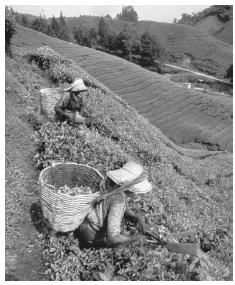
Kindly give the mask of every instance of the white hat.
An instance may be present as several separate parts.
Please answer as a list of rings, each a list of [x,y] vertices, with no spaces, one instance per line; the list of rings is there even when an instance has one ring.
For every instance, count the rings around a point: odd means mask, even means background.
[[[107,176],[112,179],[115,183],[119,185],[131,181],[139,176],[143,173],[143,167],[134,162],[131,161],[127,163],[120,169],[115,170],[107,172]],[[129,189],[127,190],[137,193],[141,194],[142,193],[146,193],[152,190],[152,186],[146,177],[142,182],[136,184]]]
[[[63,91],[67,92],[70,91],[70,92],[83,91],[87,90],[88,89],[85,85],[83,80],[81,79],[77,79],[70,85],[71,86],[67,88]]]

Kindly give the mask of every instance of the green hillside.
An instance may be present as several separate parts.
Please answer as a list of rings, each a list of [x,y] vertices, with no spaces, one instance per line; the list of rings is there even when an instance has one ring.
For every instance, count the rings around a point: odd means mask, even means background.
[[[186,58],[190,60],[190,68],[202,71],[222,78],[232,61],[232,46],[212,36],[208,35],[208,33],[187,25],[163,23],[148,21],[141,21],[134,23],[117,20],[106,19],[110,29],[116,34],[120,32],[123,28],[135,30],[138,35],[142,34],[146,29],[156,36],[160,36],[164,41],[164,43],[170,56],[170,60],[177,63],[182,66]],[[72,37],[73,27],[87,27],[88,30],[93,27],[97,30],[99,21],[99,17],[80,17],[76,18],[66,18],[66,22]]]
[[[233,20],[231,20],[225,24],[224,27],[217,31],[216,32],[214,35],[215,36],[221,40],[222,40],[231,44],[233,44],[233,38],[230,36],[233,35]]]
[[[180,66],[184,66],[187,60],[187,67],[223,78],[232,61],[232,48],[231,44],[232,34],[232,20],[225,23],[220,20],[216,15],[210,15],[202,19],[193,27],[185,24],[173,24],[148,21],[128,22],[120,20],[115,20],[105,17],[105,20],[109,26],[110,34],[115,34],[116,36],[124,29],[132,31],[129,33],[139,36],[144,33],[146,29],[154,35],[161,38],[168,53],[168,60],[176,63]],[[101,17],[95,16],[81,16],[79,17],[66,17],[65,20],[69,35],[72,41],[75,42],[73,31],[79,28],[88,33],[92,27],[97,31]],[[33,16],[25,15],[28,19],[29,22],[32,22]],[[48,19],[49,23],[52,19]]]
[[[146,117],[153,124],[162,130],[170,139],[179,144],[202,144],[206,148],[232,151],[232,96],[222,96],[214,94],[206,94],[183,88],[169,81],[159,74],[148,71],[136,65],[114,56],[92,49],[65,42],[45,35],[23,27],[19,27],[15,40],[15,45],[20,46],[27,42],[33,47],[37,47],[44,44],[49,46],[63,55],[73,60],[80,66],[124,99],[140,113]],[[32,41],[28,41],[34,34],[39,35]]]
[[[102,270],[104,265],[112,264],[114,275],[126,281],[153,281],[232,280],[232,154],[228,152],[186,149],[176,145],[125,101],[114,93],[98,80],[98,76],[93,76],[79,65],[81,58],[85,59],[92,55],[97,60],[97,52],[92,50],[79,47],[18,26],[16,36],[13,42],[13,59],[6,58],[6,131],[8,142],[11,138],[11,148],[7,149],[8,163],[6,197],[7,208],[6,215],[7,219],[6,237],[8,242],[16,245],[20,242],[15,238],[14,231],[22,221],[12,218],[17,209],[25,207],[28,213],[28,207],[20,193],[25,189],[20,187],[25,175],[30,179],[29,174],[22,171],[22,163],[13,169],[14,160],[9,159],[13,149],[19,147],[19,140],[29,136],[17,135],[17,142],[12,135],[20,131],[24,134],[25,124],[30,122],[34,127],[37,150],[34,156],[34,162],[42,169],[51,164],[51,160],[62,161],[71,161],[90,165],[105,174],[107,170],[119,168],[130,159],[142,164],[153,186],[153,192],[127,200],[128,205],[143,215],[149,229],[163,238],[170,234],[186,231],[196,231],[202,254],[199,258],[191,254],[184,254],[173,252],[162,246],[134,244],[116,249],[81,249],[74,234],[57,234],[51,236],[42,218],[38,202],[39,194],[35,180],[30,181],[25,197],[33,193],[30,203],[34,199],[36,205],[33,222],[41,237],[42,256],[47,268],[45,274],[46,280],[67,281],[93,280],[93,272]],[[94,124],[90,127],[85,126],[82,131],[66,123],[62,125],[38,115],[39,89],[47,87],[64,88],[75,77],[83,77],[88,87],[88,95],[84,103],[85,112],[94,119]],[[165,94],[171,102],[177,89],[173,83],[169,88],[159,75],[155,79],[159,88],[165,88]],[[123,231],[135,233],[139,231],[134,225],[124,222]],[[126,65],[122,66],[120,60],[114,57],[111,66],[125,71]],[[15,271],[22,264],[19,256],[15,261]],[[27,250],[32,259],[34,248],[29,246]],[[99,56],[105,60],[106,54],[98,52]],[[34,55],[35,61],[29,63],[30,55]],[[47,62],[47,69],[43,68],[42,61]],[[142,69],[138,67],[139,74],[142,78]],[[89,64],[85,66],[94,66],[93,62]],[[31,153],[27,159],[33,159]],[[19,241],[25,242],[22,236]],[[52,50],[44,45],[51,46]],[[123,90],[120,85],[117,89]],[[17,173],[17,167],[21,167]],[[16,186],[18,191],[14,192]],[[193,96],[197,96],[196,91]]]
[[[234,43],[233,42],[233,5],[213,5],[206,9],[193,15],[183,14],[181,19],[176,22],[179,24],[183,24],[192,26],[205,32],[213,36],[230,44]]]

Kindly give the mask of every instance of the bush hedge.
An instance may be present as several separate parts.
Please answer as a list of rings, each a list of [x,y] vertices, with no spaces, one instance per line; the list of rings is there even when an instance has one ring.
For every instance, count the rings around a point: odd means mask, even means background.
[[[8,7],[9,6],[5,6],[5,52],[10,56],[12,55],[11,48],[11,44],[12,38],[16,32],[16,22],[13,9]]]
[[[35,159],[38,167],[42,169],[49,165],[52,160],[60,161],[64,160],[87,164],[99,169],[104,175],[108,170],[119,168],[127,161],[131,159],[141,163],[144,167],[153,185],[153,192],[127,200],[130,207],[142,214],[149,228],[164,239],[171,232],[194,230],[199,234],[202,242],[210,236],[219,243],[226,237],[218,237],[218,231],[223,229],[229,235],[229,227],[227,220],[230,213],[225,211],[226,207],[226,201],[218,206],[217,202],[208,198],[215,190],[203,184],[225,171],[226,156],[215,163],[216,151],[212,155],[205,151],[185,150],[176,146],[125,102],[113,93],[94,78],[86,73],[72,62],[67,60],[45,47],[47,53],[46,57],[43,53],[43,49],[28,52],[26,59],[32,62],[30,54],[34,54],[34,61],[49,77],[52,81],[62,87],[66,86],[72,78],[82,77],[89,87],[87,97],[83,99],[83,111],[86,116],[93,118],[93,123],[88,127],[76,127],[67,123],[51,122],[42,125],[36,136],[38,149]],[[175,254],[162,247],[145,246],[143,250],[142,246],[131,245],[116,250],[104,249],[81,249],[74,235],[64,234],[58,234],[54,237],[48,237],[45,246],[44,257],[48,266],[48,278],[52,280],[92,280],[93,272],[102,270],[102,265],[112,264],[114,274],[128,280],[204,280],[212,278],[222,278],[225,266],[221,263],[219,251],[214,251],[213,260],[219,270],[211,272],[201,261],[188,256],[183,257],[179,254]],[[136,226],[125,222],[122,229],[127,232],[139,232]],[[221,181],[221,190],[225,187]]]

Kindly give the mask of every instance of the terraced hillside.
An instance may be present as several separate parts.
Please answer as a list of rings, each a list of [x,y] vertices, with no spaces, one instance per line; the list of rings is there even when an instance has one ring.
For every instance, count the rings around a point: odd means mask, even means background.
[[[8,158],[6,195],[7,201],[6,215],[7,219],[7,251],[12,240],[19,251],[15,252],[14,259],[8,258],[14,279],[22,279],[18,272],[19,266],[25,274],[24,280],[30,281],[29,268],[34,274],[34,268],[30,261],[37,253],[34,246],[23,235],[19,244],[17,232],[19,228],[18,218],[25,224],[24,215],[14,215],[14,211],[24,208],[26,212],[32,213],[31,221],[41,237],[33,239],[35,245],[41,240],[43,260],[47,269],[43,275],[47,280],[66,281],[94,280],[94,273],[103,269],[104,265],[112,264],[112,273],[123,280],[131,281],[186,280],[232,280],[232,194],[232,154],[224,152],[210,152],[206,150],[193,150],[185,149],[174,144],[163,134],[121,99],[72,61],[68,60],[46,47],[30,51],[27,57],[23,56],[30,46],[35,45],[35,34],[31,33],[31,38],[22,38],[24,45],[18,41],[18,49],[13,45],[13,59],[6,58],[6,99],[8,111],[6,112],[7,148],[7,155],[12,154],[11,149],[18,150],[18,154],[26,154],[19,151],[19,146],[24,146],[25,150],[29,149],[30,131],[35,134],[37,149],[35,156],[30,155],[28,160],[16,165],[14,160]],[[184,244],[182,250],[178,253],[168,247],[136,243],[116,249],[87,249],[81,248],[75,232],[62,234],[51,235],[45,224],[40,208],[38,187],[33,174],[38,177],[39,173],[32,171],[22,172],[22,165],[33,170],[32,161],[41,169],[50,164],[51,160],[76,162],[93,166],[104,174],[110,169],[117,169],[129,160],[137,161],[143,165],[153,186],[153,191],[146,194],[128,199],[128,205],[143,216],[149,229],[164,240],[173,234],[185,231],[193,231],[198,235],[190,243],[196,251]],[[89,87],[87,97],[83,107],[94,120],[91,126],[85,126],[81,129],[69,124],[45,120],[37,114],[39,90],[45,86],[63,88],[71,81],[71,77],[83,77]],[[127,224],[124,220],[123,232],[136,234],[140,231],[136,226]],[[21,187],[17,193],[13,191],[20,181],[24,182],[25,173],[29,181],[27,189]],[[22,263],[22,242],[27,250],[26,263]],[[26,128],[20,135],[19,126]],[[30,61],[29,55],[34,55],[34,62]],[[181,254],[186,251],[189,255]],[[40,33],[36,39],[40,39]]]
[[[207,31],[201,30],[191,26],[180,24],[163,23],[151,21],[138,21],[137,23],[133,23],[119,20],[110,20],[106,19],[106,21],[113,32],[117,34],[124,28],[127,29],[135,30],[137,35],[141,35],[146,29],[153,34],[162,38],[172,61],[176,62],[180,65],[182,65],[186,56],[190,61],[190,67],[216,76],[223,77],[227,69],[232,62],[232,45],[216,38]],[[80,17],[78,18],[65,18],[72,37],[72,32],[74,27],[80,27],[78,26],[93,28],[97,29],[100,17]],[[230,37],[232,39],[232,32],[230,28]]]
[[[55,50],[64,56],[71,59],[125,100],[141,114],[149,120],[154,125],[161,129],[170,139],[179,144],[189,144],[200,143],[211,149],[216,149],[232,151],[232,97],[224,95],[223,97],[216,95],[201,93],[179,87],[158,74],[150,72],[136,65],[119,58],[88,48],[65,42],[19,26],[14,43],[19,48],[29,43],[33,47],[44,45],[48,45]]]

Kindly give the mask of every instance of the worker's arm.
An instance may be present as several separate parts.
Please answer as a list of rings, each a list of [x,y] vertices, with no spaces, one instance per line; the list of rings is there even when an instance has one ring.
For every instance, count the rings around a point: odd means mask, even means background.
[[[121,234],[121,224],[124,214],[126,207],[124,194],[118,194],[116,195],[115,195],[110,203],[108,215],[107,228],[107,241],[113,245],[119,245],[132,242],[141,239],[144,241],[145,237],[140,235],[133,236],[129,236]]]
[[[73,114],[74,113],[70,112],[67,110],[66,109],[69,99],[70,94],[65,94],[67,95],[62,95],[61,97],[54,108],[55,111],[57,115],[61,116],[59,117],[64,117],[70,120],[72,120]]]
[[[138,215],[133,212],[130,208],[126,208],[124,215],[124,217],[130,220],[131,222],[138,223],[140,227],[141,232],[144,234],[146,231],[147,230],[146,225],[144,221],[141,216]]]

